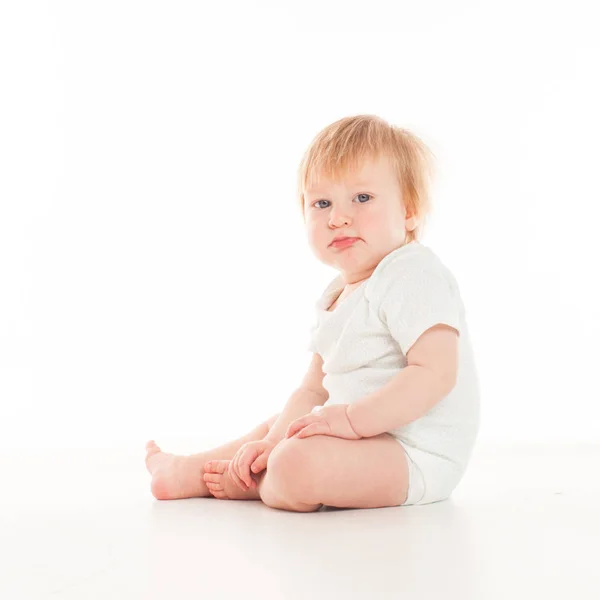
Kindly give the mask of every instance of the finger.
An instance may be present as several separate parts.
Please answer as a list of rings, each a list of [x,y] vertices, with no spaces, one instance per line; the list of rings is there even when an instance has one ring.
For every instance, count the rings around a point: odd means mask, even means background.
[[[239,478],[241,477],[241,466],[243,462],[248,451],[248,450],[245,444],[240,450],[236,456],[234,461],[233,470],[236,476]]]
[[[237,462],[239,458],[238,454],[239,454],[239,451],[229,464],[228,470],[228,474],[232,481],[237,484],[236,478],[235,478]]]
[[[239,461],[240,458],[244,452],[244,446],[237,451],[230,464],[231,469],[235,471],[237,470],[237,465]]]
[[[238,473],[242,480],[250,487],[252,481],[250,473],[250,466],[256,457],[259,451],[254,450],[246,453],[241,461],[239,466]]]
[[[289,427],[287,432],[286,437],[292,437],[293,435],[304,427],[313,422],[314,422],[314,417],[306,416],[308,417],[302,417],[291,423]]]
[[[247,491],[247,486],[244,480],[242,472],[242,468],[241,463],[242,465],[243,456],[241,456],[236,465],[234,470],[234,474],[235,480],[237,484],[242,490]]]
[[[320,422],[318,423],[314,423],[302,429],[298,434],[297,438],[304,438],[309,437],[315,435],[322,434],[329,430],[325,423]]]
[[[317,425],[323,421],[323,418],[315,415],[311,415],[303,418],[302,421],[301,426],[296,429],[295,433],[299,433],[304,429],[308,427],[313,425]]]
[[[288,438],[292,436],[300,429],[304,426],[303,423],[303,419],[301,418],[294,421],[289,425],[287,430],[286,433],[286,438]]]
[[[242,480],[240,479],[233,464],[233,462],[231,462],[229,466],[228,473],[231,479],[234,483],[237,486],[244,491],[247,491],[246,486]]]
[[[258,473],[262,471],[266,466],[267,461],[268,457],[266,452],[264,452],[258,456],[252,464],[251,469],[253,473]]]
[[[247,487],[246,485],[240,478],[234,470],[230,475],[231,479],[237,487],[244,491],[247,491]]]

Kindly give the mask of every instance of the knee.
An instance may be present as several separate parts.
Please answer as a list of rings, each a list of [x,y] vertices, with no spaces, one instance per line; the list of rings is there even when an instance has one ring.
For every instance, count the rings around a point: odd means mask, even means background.
[[[308,457],[305,451],[305,445],[306,439],[290,438],[281,441],[274,449],[269,457],[267,465],[267,470],[271,477],[272,484],[281,492],[285,492],[288,495],[294,495],[304,482]]]
[[[308,448],[315,440],[311,438],[302,439],[290,438],[281,441],[272,452],[267,463],[267,470],[263,487],[261,494],[265,503],[276,508],[284,508],[292,510],[312,511],[317,510],[321,505],[311,504],[311,486],[315,483],[310,476],[314,471],[311,458],[314,454]]]

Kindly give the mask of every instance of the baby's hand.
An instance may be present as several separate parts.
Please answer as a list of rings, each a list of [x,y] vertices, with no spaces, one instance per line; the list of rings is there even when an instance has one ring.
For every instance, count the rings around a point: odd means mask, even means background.
[[[337,404],[324,407],[318,406],[314,407],[310,413],[294,421],[290,424],[286,433],[285,437],[289,438],[295,435],[298,438],[304,438],[316,435],[325,435],[344,439],[355,440],[362,438],[355,432],[350,422],[347,411],[349,404]]]
[[[268,458],[274,448],[277,444],[267,439],[263,439],[244,444],[237,452],[229,464],[228,473],[234,483],[243,490],[247,491],[250,487],[255,488],[257,483],[252,478],[250,472],[251,467],[253,473],[257,474],[266,468]]]

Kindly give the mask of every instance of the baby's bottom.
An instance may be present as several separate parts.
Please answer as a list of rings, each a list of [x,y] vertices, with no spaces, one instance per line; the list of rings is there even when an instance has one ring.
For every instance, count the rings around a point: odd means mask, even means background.
[[[404,449],[407,456],[409,469],[409,487],[407,499],[402,506],[427,504],[447,499],[458,484],[463,475],[456,464],[448,460],[406,444],[399,439],[395,437]]]

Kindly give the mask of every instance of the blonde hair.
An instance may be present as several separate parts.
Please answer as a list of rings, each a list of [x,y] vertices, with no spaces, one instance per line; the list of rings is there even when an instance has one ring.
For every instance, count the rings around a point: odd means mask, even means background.
[[[418,225],[413,231],[407,231],[406,243],[421,238],[425,220],[431,209],[430,186],[434,169],[434,155],[424,142],[414,134],[407,130],[391,124],[378,116],[366,114],[345,117],[327,126],[315,136],[302,158],[298,171],[298,198],[303,216],[305,220],[305,203],[304,192],[307,187],[311,186],[322,176],[337,181],[358,168],[363,160],[370,158],[376,160],[383,155],[389,159],[397,177],[407,213],[416,217]]]

